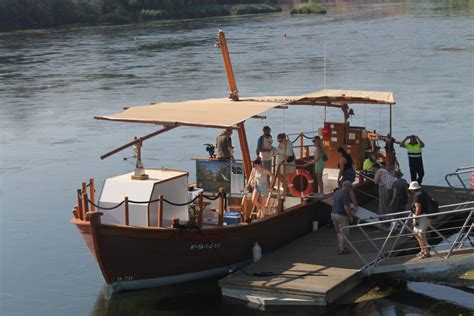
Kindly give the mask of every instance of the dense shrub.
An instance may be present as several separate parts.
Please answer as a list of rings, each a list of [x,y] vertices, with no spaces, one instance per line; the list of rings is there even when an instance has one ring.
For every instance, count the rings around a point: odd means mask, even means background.
[[[278,0],[94,0],[0,0],[0,31],[20,29],[43,28],[64,25],[74,23],[95,23],[122,24],[134,21],[156,20],[174,18],[199,18],[219,16],[263,13],[281,11],[280,7],[276,4]]]
[[[219,5],[200,5],[188,7],[184,9],[176,11],[175,17],[180,18],[200,18],[216,16],[225,16],[230,14],[226,7]]]
[[[125,24],[130,23],[130,19],[128,17],[124,16],[117,12],[111,12],[113,13],[109,13],[102,16],[98,19],[98,22],[102,23],[111,24]]]
[[[169,15],[167,11],[163,10],[141,10],[138,16],[138,20],[142,21],[155,20],[165,19],[169,17]]]
[[[324,14],[328,11],[327,10],[326,8],[319,4],[313,3],[310,1],[309,3],[305,3],[301,4],[296,7],[291,9],[290,14]]]
[[[231,15],[255,14],[273,12],[277,12],[282,11],[280,7],[276,5],[266,4],[238,4],[232,6],[229,11]]]

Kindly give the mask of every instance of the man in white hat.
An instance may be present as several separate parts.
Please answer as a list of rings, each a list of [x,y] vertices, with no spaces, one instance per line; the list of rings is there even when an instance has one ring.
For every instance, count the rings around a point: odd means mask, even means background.
[[[414,213],[413,222],[413,231],[418,241],[421,250],[418,256],[421,258],[426,258],[431,257],[430,252],[430,248],[426,236],[426,232],[431,222],[430,218],[425,217],[417,218],[421,215],[425,215],[429,213],[429,208],[430,198],[427,193],[423,191],[420,185],[417,181],[412,181],[409,186],[409,190],[414,193],[412,208]]]

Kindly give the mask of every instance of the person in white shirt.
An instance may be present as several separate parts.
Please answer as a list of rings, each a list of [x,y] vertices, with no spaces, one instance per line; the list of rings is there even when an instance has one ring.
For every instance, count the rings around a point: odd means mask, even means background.
[[[263,135],[260,136],[257,143],[257,147],[256,152],[259,157],[260,157],[262,164],[262,166],[271,172],[272,170],[272,144],[273,142],[271,134],[271,130],[269,126],[264,126],[263,129]]]

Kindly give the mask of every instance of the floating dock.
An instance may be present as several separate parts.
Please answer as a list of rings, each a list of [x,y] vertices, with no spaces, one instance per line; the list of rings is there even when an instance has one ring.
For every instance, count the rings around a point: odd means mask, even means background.
[[[268,255],[264,255],[261,260],[219,281],[223,296],[225,297],[265,306],[278,305],[324,306],[330,304],[355,287],[360,283],[364,275],[360,269],[365,265],[354,253],[339,256],[337,249],[336,233],[332,227],[325,226],[312,233],[302,237]]]
[[[431,224],[427,234],[431,240],[442,239],[439,243],[432,244],[431,258],[420,259],[413,253],[418,248],[409,227],[413,218],[408,216],[373,222],[369,218],[368,223],[348,226],[352,250],[350,254],[340,255],[337,252],[336,230],[328,225],[322,227],[316,231],[304,236],[273,252],[264,256],[261,260],[219,281],[223,297],[230,298],[265,307],[278,305],[325,306],[333,303],[360,284],[366,275],[399,272],[409,274],[414,272],[420,276],[426,274],[452,271],[457,272],[474,267],[474,201],[441,206],[439,212],[419,216],[433,218],[433,224],[443,218],[445,219],[436,225],[449,224],[449,228],[442,228],[443,233],[448,230],[454,239],[450,241],[444,237]],[[360,215],[370,215],[370,211],[364,210]],[[456,217],[463,215],[463,220]],[[405,243],[403,248],[397,247]]]

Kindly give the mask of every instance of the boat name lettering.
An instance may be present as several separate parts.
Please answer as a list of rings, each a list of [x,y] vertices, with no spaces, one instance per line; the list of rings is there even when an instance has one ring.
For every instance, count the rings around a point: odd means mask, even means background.
[[[131,281],[133,280],[133,276],[119,276],[121,277],[117,277],[116,281]]]
[[[212,249],[216,249],[220,247],[220,243],[208,243],[206,244],[194,244],[190,246],[190,250],[201,250]]]

